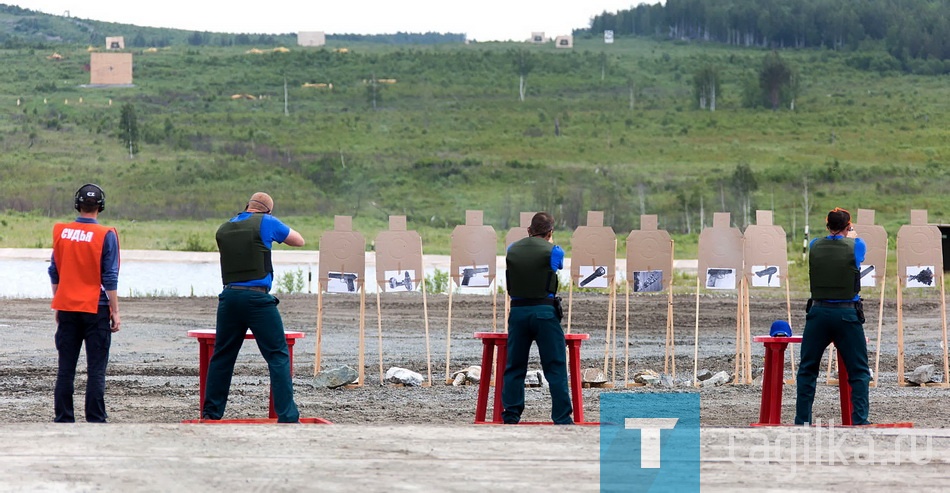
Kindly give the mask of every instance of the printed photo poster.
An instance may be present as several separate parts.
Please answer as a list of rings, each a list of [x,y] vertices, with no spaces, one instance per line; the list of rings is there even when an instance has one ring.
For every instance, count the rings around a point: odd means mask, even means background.
[[[384,274],[389,281],[383,285],[385,292],[414,291],[415,287],[413,281],[416,277],[416,270],[386,270]]]
[[[935,286],[935,267],[931,265],[926,266],[906,266],[906,288],[929,288]]]
[[[781,287],[781,274],[779,266],[775,265],[752,265],[752,274],[751,285],[754,287]]]
[[[489,265],[485,264],[486,265],[464,266],[460,266],[458,269],[458,275],[460,279],[460,286],[465,287],[487,287],[490,285],[489,272]]]
[[[608,288],[607,271],[606,266],[588,266],[581,265],[579,268],[580,278],[578,286],[582,288]]]
[[[877,274],[875,265],[871,264],[861,264],[860,269],[860,287],[876,287],[876,282]]]
[[[328,275],[327,292],[334,293],[356,293],[359,282],[358,273],[342,272],[334,272],[330,271]]]
[[[725,268],[709,267],[706,271],[706,288],[711,289],[718,289],[729,290],[736,289],[736,269],[732,268]]]
[[[659,292],[663,290],[663,270],[650,270],[646,271],[633,271],[633,292],[637,293],[648,292]]]

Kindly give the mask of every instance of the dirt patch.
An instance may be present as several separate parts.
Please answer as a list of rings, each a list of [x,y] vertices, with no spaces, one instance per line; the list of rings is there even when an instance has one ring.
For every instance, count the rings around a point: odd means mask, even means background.
[[[338,423],[462,424],[473,420],[476,386],[445,386],[446,335],[448,296],[428,296],[430,360],[433,383],[432,387],[398,387],[380,384],[378,320],[375,296],[367,296],[364,320],[366,385],[360,388],[325,390],[311,386],[315,355],[316,297],[312,295],[283,295],[279,304],[286,329],[306,332],[295,348],[295,396],[303,417],[322,417]],[[123,330],[114,336],[107,382],[106,404],[112,423],[175,423],[198,416],[197,342],[185,334],[189,329],[214,327],[217,298],[131,298],[122,300]],[[52,419],[52,393],[56,373],[55,328],[48,300],[36,299],[4,299],[0,327],[6,339],[0,351],[0,409],[7,422],[44,422]],[[896,310],[893,305],[885,307],[879,386],[870,391],[872,422],[912,421],[919,427],[940,428],[950,421],[950,409],[939,404],[946,398],[947,389],[898,387],[896,373]],[[383,369],[398,365],[428,376],[425,329],[421,294],[385,294],[378,312],[382,314]],[[735,298],[708,296],[700,299],[699,369],[734,371]],[[356,367],[358,360],[359,298],[329,294],[324,298],[322,364],[324,369],[345,364]],[[662,373],[666,319],[665,296],[632,298],[630,334],[630,372],[646,367]],[[474,331],[492,330],[492,297],[456,294],[452,305],[451,371],[480,363],[481,345],[471,336]],[[226,418],[264,417],[267,413],[268,380],[266,365],[250,340],[238,358]],[[940,303],[932,301],[905,302],[906,369],[931,362],[942,370]],[[761,387],[754,385],[732,385],[700,390],[703,426],[746,426],[757,420]],[[583,367],[604,367],[607,297],[587,294],[573,297],[572,331],[592,334],[582,349]],[[685,295],[674,300],[677,381],[692,377],[695,299]],[[752,324],[764,333],[776,315],[785,313],[785,300],[752,299]],[[838,418],[837,387],[819,384],[814,413],[824,421]],[[544,389],[528,389],[525,420],[549,420],[550,400]],[[619,358],[616,364],[618,384],[624,379],[624,300],[618,299]],[[590,422],[599,419],[599,393],[613,389],[584,389],[585,415]],[[83,356],[76,382],[77,414],[81,416],[85,378]],[[877,319],[874,315],[867,324],[873,368],[875,358]],[[795,386],[785,386],[785,421],[791,421]],[[629,392],[695,392],[691,386],[679,385],[671,389],[633,388]],[[793,313],[792,325],[798,334],[804,321],[799,309]],[[761,366],[763,349],[753,345],[754,366]],[[502,297],[498,298],[496,326],[502,330]],[[539,368],[536,353],[532,354],[532,367]],[[804,306],[804,301],[793,301],[793,307]]]

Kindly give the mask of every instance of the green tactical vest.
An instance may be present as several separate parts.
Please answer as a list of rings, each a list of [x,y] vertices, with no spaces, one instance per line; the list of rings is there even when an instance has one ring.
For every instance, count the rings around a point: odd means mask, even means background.
[[[506,274],[507,284],[510,296],[518,298],[546,298],[550,294],[556,293],[558,286],[556,271],[551,268],[551,255],[554,245],[540,237],[527,237],[512,244],[507,251],[506,260]]]
[[[240,221],[224,223],[217,231],[216,240],[220,254],[220,260],[223,284],[261,279],[274,271],[271,258],[271,251],[263,242],[260,235],[260,228],[264,214],[252,214],[250,218]]]
[[[851,300],[860,292],[860,273],[855,260],[855,240],[851,238],[836,239],[818,238],[811,247],[809,253],[809,268],[811,295],[813,299],[826,300]]]

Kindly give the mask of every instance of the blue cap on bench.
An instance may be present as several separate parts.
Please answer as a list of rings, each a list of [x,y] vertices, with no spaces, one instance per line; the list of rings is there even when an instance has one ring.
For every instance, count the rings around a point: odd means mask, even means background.
[[[770,330],[770,337],[792,337],[792,331],[787,321],[781,320],[777,320],[772,323]]]

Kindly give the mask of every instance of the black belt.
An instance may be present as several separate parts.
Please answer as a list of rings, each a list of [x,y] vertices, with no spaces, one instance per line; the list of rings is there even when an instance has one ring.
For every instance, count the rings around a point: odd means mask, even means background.
[[[254,286],[232,285],[226,285],[224,289],[244,290],[257,291],[265,293],[269,292],[269,288],[262,286]]]
[[[833,302],[822,300],[814,300],[813,302],[814,306],[817,306],[829,308],[856,308],[856,303],[852,301],[844,302]]]
[[[555,298],[541,298],[539,299],[512,299],[510,307],[514,307],[535,306],[542,305],[555,306]]]

